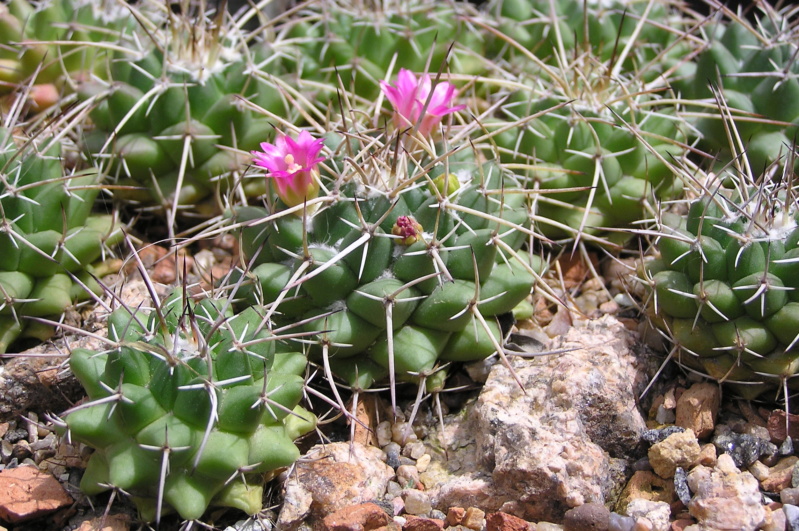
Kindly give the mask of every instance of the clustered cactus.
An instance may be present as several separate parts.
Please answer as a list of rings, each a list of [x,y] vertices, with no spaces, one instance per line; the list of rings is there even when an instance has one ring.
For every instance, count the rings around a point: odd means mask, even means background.
[[[234,315],[227,299],[206,298],[196,303],[186,299],[183,290],[176,290],[148,314],[121,306],[109,315],[109,348],[101,353],[76,348],[70,356],[70,367],[88,393],[88,400],[70,410],[59,424],[69,439],[95,448],[80,487],[90,495],[114,488],[130,494],[145,519],[157,521],[170,509],[189,521],[200,518],[210,505],[235,507],[253,515],[262,509],[264,475],[293,463],[300,453],[292,441],[315,427],[315,416],[297,404],[303,396],[305,357],[297,352],[276,352],[276,340],[264,327],[264,317],[255,306]]]
[[[56,321],[75,302],[88,299],[92,293],[99,294],[103,291],[97,281],[93,265],[101,259],[108,248],[120,241],[121,234],[113,215],[92,213],[101,178],[96,168],[72,173],[63,167],[62,144],[54,138],[27,138],[15,135],[8,129],[0,127],[0,209],[2,216],[0,231],[0,284],[3,300],[0,312],[0,353],[4,353],[18,337],[27,335],[44,339],[52,333],[51,327],[27,318],[45,318]]]
[[[799,337],[799,237],[794,138],[799,117],[794,11],[765,6],[752,23],[720,5],[708,20],[664,1],[491,0],[480,6],[458,1],[301,2],[270,20],[255,8],[235,16],[194,1],[85,2],[81,0],[11,1],[0,13],[0,90],[14,99],[0,102],[5,128],[0,129],[0,290],[0,354],[21,334],[39,334],[33,323],[56,320],[72,304],[102,290],[93,265],[122,236],[112,215],[95,213],[114,201],[125,214],[146,209],[164,217],[172,244],[186,233],[235,232],[241,245],[240,263],[203,298],[192,300],[185,286],[145,311],[122,306],[110,313],[106,351],[73,350],[69,363],[89,397],[55,421],[66,436],[95,449],[81,486],[90,495],[109,489],[130,494],[147,521],[171,512],[195,521],[211,506],[232,506],[253,514],[261,509],[264,480],[298,458],[294,439],[314,428],[315,416],[301,407],[308,362],[321,366],[340,409],[346,408],[334,382],[344,382],[353,393],[389,381],[394,407],[396,382],[418,383],[419,395],[441,391],[449,365],[503,355],[507,328],[500,315],[529,316],[528,296],[548,265],[539,255],[547,245],[625,244],[636,226],[656,219],[652,253],[641,278],[651,289],[650,317],[674,343],[673,357],[686,368],[731,384],[748,398],[793,387]],[[65,97],[46,120],[23,123],[22,94],[48,83]],[[61,155],[61,141],[71,147],[68,165]],[[692,201],[685,217],[678,214],[686,197]]]
[[[295,213],[274,212],[258,206],[239,209],[235,220],[244,225],[241,236],[249,269],[240,290],[248,302],[266,303],[276,324],[302,323],[311,354],[333,367],[333,374],[341,374],[355,387],[366,388],[387,376],[404,380],[430,376],[440,362],[480,360],[496,352],[504,337],[495,317],[511,311],[530,294],[531,288],[544,266],[540,258],[521,249],[531,233],[526,196],[517,181],[494,164],[471,164],[462,165],[457,174],[445,173],[443,166],[403,178],[386,174],[373,174],[365,180],[350,177],[329,183],[330,194],[317,197],[318,210],[312,214],[295,207]],[[441,373],[428,388],[442,387]]]
[[[41,4],[20,0],[11,0],[6,4],[0,5],[0,95],[13,92],[20,84],[35,87],[50,87],[55,93],[68,94],[74,84],[93,75],[103,76],[103,59],[118,42],[130,37],[136,26],[127,9],[111,2],[87,2],[79,0],[54,0]]]
[[[761,3],[749,20],[721,6],[715,20],[703,26],[703,47],[695,62],[684,65],[682,78],[675,81],[674,88],[687,102],[701,136],[700,146],[720,158],[719,168],[735,153],[745,150],[747,160],[755,172],[760,172],[777,160],[788,155],[796,137],[799,118],[799,66],[796,61],[797,45],[795,37],[795,6],[787,6],[778,10],[767,3]]]
[[[148,28],[153,42],[135,43],[115,52],[106,63],[107,75],[87,80],[77,86],[81,99],[91,106],[92,130],[87,133],[87,146],[91,153],[107,163],[107,171],[113,179],[115,193],[120,199],[164,212],[173,230],[177,215],[209,217],[222,210],[229,194],[258,196],[265,191],[262,180],[242,181],[242,171],[251,151],[269,134],[273,126],[264,118],[257,119],[253,108],[289,119],[291,114],[274,80],[282,71],[280,59],[265,41],[247,42],[243,33],[233,25],[225,23],[225,12],[221,11],[213,19],[184,7],[182,14],[166,13],[166,28]],[[270,76],[257,75],[258,68],[268,68]]]
[[[660,220],[657,247],[660,257],[646,265],[654,295],[652,310],[656,322],[674,343],[676,360],[690,369],[731,384],[745,397],[754,398],[768,391],[780,392],[795,385],[790,381],[797,372],[799,332],[799,205],[795,177],[790,169],[793,160],[772,166],[761,180],[737,178],[735,188],[724,188],[719,176],[705,182],[703,195],[692,202],[686,217],[665,213]]]

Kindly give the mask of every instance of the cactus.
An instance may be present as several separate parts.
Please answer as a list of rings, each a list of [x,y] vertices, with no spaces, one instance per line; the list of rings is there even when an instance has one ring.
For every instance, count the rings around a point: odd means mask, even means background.
[[[656,245],[660,257],[646,265],[646,279],[653,293],[649,312],[655,323],[675,345],[673,355],[682,366],[728,384],[747,399],[770,391],[785,392],[795,387],[793,379],[799,367],[799,268],[799,199],[795,174],[791,170],[793,158],[773,163],[761,178],[756,180],[746,173],[712,175],[703,183],[701,195],[691,203],[687,216],[665,213],[660,217]]]
[[[291,464],[300,456],[293,440],[315,427],[315,416],[298,405],[304,389],[305,356],[296,352],[276,351],[276,338],[266,330],[263,311],[253,306],[234,316],[228,300],[207,298],[195,303],[186,299],[182,290],[176,290],[147,314],[121,306],[108,316],[109,348],[100,353],[78,348],[70,354],[70,367],[88,393],[88,400],[67,412],[57,425],[74,442],[81,442],[95,449],[81,482],[81,489],[89,495],[116,488],[130,495],[146,521],[160,521],[161,515],[174,510],[185,520],[198,520],[209,506],[235,507],[253,515],[262,509],[263,477]]]
[[[353,105],[372,102],[380,93],[379,81],[402,68],[414,72],[436,72],[446,63],[454,73],[474,75],[484,72],[485,39],[473,27],[470,20],[478,15],[475,9],[466,2],[435,2],[428,0],[414,0],[410,2],[387,2],[369,6],[334,0],[306,4],[297,17],[287,20],[278,29],[284,42],[296,45],[294,49],[285,52],[290,59],[289,68],[298,74],[298,89],[309,95],[312,105],[323,108],[332,105],[334,110],[339,110],[338,92],[343,90]]]
[[[492,163],[479,164],[464,154],[448,156],[425,165],[404,158],[395,172],[391,169],[393,156],[383,151],[385,158],[376,167],[358,169],[338,158],[354,146],[329,134],[326,140],[334,155],[332,163],[343,167],[332,177],[322,176],[320,190],[291,206],[278,199],[266,207],[242,207],[233,212],[233,220],[240,228],[244,259],[236,294],[244,304],[265,304],[277,327],[297,323],[294,329],[314,360],[322,363],[327,373],[339,376],[360,390],[388,377],[393,389],[395,381],[414,381],[431,391],[440,390],[445,372],[436,371],[445,362],[478,360],[502,351],[503,334],[495,317],[511,311],[530,294],[533,284],[546,266],[539,257],[522,248],[532,235],[525,191],[514,177]],[[357,156],[370,161],[369,150]],[[321,145],[307,155],[313,158]],[[307,143],[301,134],[296,143]],[[287,154],[274,155],[275,162]]]
[[[693,100],[688,108],[696,117],[696,126],[701,134],[700,147],[718,159],[718,167],[722,167],[734,157],[733,153],[745,149],[748,162],[755,173],[763,172],[768,164],[789,153],[796,136],[799,118],[799,67],[796,63],[797,43],[792,36],[796,25],[795,9],[791,5],[778,9],[765,2],[758,3],[751,21],[714,2],[708,2],[718,10],[718,17],[701,26],[705,42],[703,51],[697,58],[693,74],[675,82],[674,87],[684,99]]]
[[[516,63],[521,69],[514,91],[502,90],[492,96],[501,113],[499,119],[490,117],[482,123],[492,137],[481,146],[519,175],[530,189],[536,190],[535,203],[536,229],[546,236],[558,239],[572,238],[599,241],[608,239],[608,230],[623,228],[639,220],[653,217],[657,202],[680,196],[683,186],[676,168],[688,153],[689,131],[676,105],[667,98],[665,82],[660,78],[648,84],[639,73],[616,69],[624,63],[604,61],[585,52],[559,66],[548,66],[533,60]]]
[[[0,5],[0,94],[9,93],[21,86],[51,85],[63,94],[71,92],[78,81],[94,75],[103,76],[104,57],[120,42],[130,37],[135,27],[135,20],[130,17],[127,8],[115,2],[87,2],[79,0],[52,0],[37,6],[25,0],[12,0],[6,5]]]
[[[241,173],[248,151],[254,149],[273,127],[267,120],[255,120],[253,107],[291,121],[292,111],[283,99],[277,78],[282,71],[280,58],[265,40],[256,40],[246,34],[222,10],[212,18],[202,10],[195,13],[182,4],[180,13],[165,12],[167,23],[161,26],[149,25],[145,27],[147,37],[137,41],[139,46],[117,51],[109,63],[107,80],[92,79],[79,87],[80,98],[94,107],[90,115],[95,129],[87,133],[88,149],[105,160],[116,185],[115,192],[120,199],[165,212],[171,230],[178,215],[209,217],[221,211],[228,194],[255,196],[264,192],[261,180],[241,182]]]
[[[23,138],[13,136],[9,130],[0,127],[0,204],[2,219],[0,231],[0,286],[3,302],[0,312],[0,353],[5,353],[13,341],[23,334],[42,338],[53,331],[49,327],[33,326],[30,318],[45,318],[56,320],[76,301],[88,299],[91,293],[102,293],[93,265],[120,239],[121,233],[112,215],[92,214],[92,208],[99,191],[100,176],[95,168],[67,173],[62,167],[62,144],[51,138]]]
[[[488,45],[490,52],[512,63],[517,60],[525,61],[525,55],[534,54],[537,59],[550,66],[564,65],[580,54],[587,54],[602,63],[608,62],[629,72],[636,71],[647,81],[651,81],[669,69],[684,62],[685,53],[690,53],[692,46],[687,40],[678,38],[679,31],[689,28],[689,20],[667,3],[650,0],[617,0],[590,2],[575,0],[556,1],[542,0],[493,0],[488,2],[486,8],[498,25]]]

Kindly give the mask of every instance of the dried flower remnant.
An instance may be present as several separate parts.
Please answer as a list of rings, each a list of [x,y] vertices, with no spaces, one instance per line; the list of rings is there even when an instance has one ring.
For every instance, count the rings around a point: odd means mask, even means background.
[[[317,197],[319,190],[317,164],[326,159],[318,155],[323,146],[323,139],[314,139],[312,135],[306,131],[301,131],[296,140],[283,134],[279,134],[274,144],[264,142],[260,144],[262,151],[252,151],[255,164],[268,170],[267,177],[272,178],[277,188],[277,193],[280,198],[287,206],[292,207]]]
[[[452,83],[444,81],[437,83],[433,89],[430,74],[424,74],[417,78],[415,74],[405,69],[400,69],[395,86],[384,81],[380,82],[381,88],[388,99],[394,107],[394,123],[397,128],[413,127],[418,123],[418,132],[424,136],[429,136],[439,124],[445,115],[465,109],[465,105],[452,106],[453,101],[457,96],[458,92]],[[430,97],[429,105],[424,107]]]

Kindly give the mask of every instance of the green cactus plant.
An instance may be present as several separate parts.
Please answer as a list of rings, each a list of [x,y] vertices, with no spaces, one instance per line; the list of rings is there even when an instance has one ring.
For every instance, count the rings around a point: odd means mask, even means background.
[[[703,49],[685,76],[674,81],[673,88],[686,102],[701,136],[698,146],[717,159],[717,166],[722,167],[744,149],[753,172],[760,173],[772,162],[789,153],[796,136],[799,122],[799,68],[796,63],[797,43],[793,37],[796,26],[796,12],[791,5],[778,9],[765,2],[758,3],[751,20],[716,2],[708,1],[717,11],[715,17],[698,26],[702,33]]]
[[[332,104],[335,111],[339,109],[338,93],[342,90],[355,106],[372,103],[380,92],[379,81],[402,68],[415,72],[437,72],[444,63],[455,73],[475,76],[485,71],[485,39],[469,22],[478,16],[476,8],[465,2],[435,2],[424,0],[353,5],[349,2],[334,0],[306,4],[295,18],[288,19],[277,28],[282,42],[296,45],[284,52],[291,70],[297,73],[297,89],[309,95],[311,105],[324,109]]]
[[[277,327],[299,322],[296,329],[311,358],[323,365],[327,373],[341,377],[354,388],[365,389],[388,378],[393,392],[395,381],[413,381],[433,392],[442,388],[445,372],[437,370],[446,362],[478,360],[500,352],[504,337],[496,318],[514,310],[529,294],[546,264],[525,245],[532,237],[526,192],[514,177],[492,163],[479,164],[467,155],[448,155],[424,165],[406,159],[395,172],[389,170],[394,156],[384,151],[385,161],[362,171],[340,159],[353,146],[331,135],[326,139],[334,154],[333,165],[343,164],[333,177],[322,177],[320,196],[289,206],[278,199],[266,207],[243,207],[234,211],[232,219],[240,229],[244,260],[237,292],[244,304],[264,303]],[[268,152],[279,162],[286,144]],[[296,144],[312,147],[302,134]],[[357,158],[371,159],[366,149]]]
[[[729,171],[719,175],[710,175],[702,183],[700,196],[692,202],[686,216],[665,213],[660,217],[655,245],[660,257],[646,264],[645,278],[652,291],[649,313],[655,323],[674,344],[673,357],[682,366],[728,384],[744,397],[753,398],[768,392],[777,393],[794,389],[799,359],[799,198],[792,154],[789,158],[777,161],[757,181],[750,174]]]
[[[609,232],[653,216],[658,202],[681,196],[683,188],[678,167],[689,152],[690,133],[677,105],[668,98],[663,79],[648,84],[638,73],[615,69],[614,64],[586,53],[561,66],[548,66],[532,60],[525,64],[512,91],[500,91],[491,96],[500,110],[499,118],[487,117],[483,122],[484,128],[491,133],[489,141],[480,145],[525,181],[527,187],[536,191],[534,211],[537,231],[552,239],[590,239],[597,242],[627,237],[618,233],[611,239]]]
[[[601,63],[610,62],[628,72],[635,71],[648,82],[685,61],[685,55],[691,52],[693,47],[690,41],[679,37],[680,32],[689,29],[692,20],[668,3],[649,0],[617,0],[590,2],[575,0],[556,1],[542,0],[491,0],[484,8],[498,24],[487,47],[501,59],[512,63],[517,60],[526,61],[525,56],[531,54],[548,66],[561,66],[570,62],[578,55],[587,54]]]
[[[140,18],[142,29],[136,45],[117,51],[109,61],[107,78],[87,81],[79,86],[79,94],[84,103],[92,105],[93,130],[86,132],[88,150],[106,162],[117,198],[166,213],[169,229],[174,230],[176,216],[210,217],[222,210],[229,196],[257,195],[265,192],[261,180],[242,181],[241,169],[249,151],[270,134],[272,127],[268,120],[255,120],[255,110],[290,122],[298,120],[296,110],[285,100],[280,88],[281,58],[266,40],[248,35],[222,10],[212,17],[201,9],[194,11],[182,3],[181,12],[172,14],[164,5],[166,24],[148,24]]]
[[[210,506],[234,507],[253,515],[262,509],[264,477],[292,464],[300,455],[293,441],[315,427],[315,415],[298,405],[303,395],[305,358],[301,353],[276,350],[277,338],[267,331],[263,310],[252,306],[234,316],[229,300],[206,298],[194,303],[178,288],[148,313],[121,306],[108,316],[109,348],[100,353],[78,348],[70,354],[70,367],[88,393],[88,400],[68,411],[56,424],[71,441],[84,443],[95,449],[81,482],[82,491],[90,495],[114,488],[130,494],[145,520],[159,522],[164,513],[175,511],[185,520],[198,520]]]
[[[88,299],[92,292],[98,294],[103,292],[95,277],[99,272],[94,266],[122,236],[113,215],[92,213],[94,202],[100,190],[100,176],[96,168],[73,172],[63,169],[62,143],[51,138],[24,138],[13,135],[8,129],[0,128],[0,213],[2,220],[0,231],[0,288],[3,300],[0,312],[0,353],[5,353],[14,340],[23,335],[42,336],[52,332],[51,327],[34,326],[30,318],[45,318],[57,321],[60,315],[76,301]]]
[[[0,94],[10,93],[20,86],[54,84],[63,95],[72,91],[77,81],[96,75],[102,77],[105,64],[104,58],[120,43],[131,37],[136,25],[128,10],[118,2],[82,2],[74,0],[52,0],[39,4],[33,4],[25,0],[13,0],[0,6]]]

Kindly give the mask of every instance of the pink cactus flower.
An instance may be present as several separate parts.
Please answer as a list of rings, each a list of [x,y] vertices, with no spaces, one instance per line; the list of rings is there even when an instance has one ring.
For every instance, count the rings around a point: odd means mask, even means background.
[[[423,74],[419,78],[413,73],[405,69],[400,69],[395,86],[381,80],[380,84],[383,92],[394,108],[394,123],[397,128],[413,127],[421,120],[418,130],[423,136],[429,136],[439,124],[445,115],[465,109],[465,105],[451,106],[452,102],[457,96],[457,90],[451,83],[442,81],[435,86],[430,102],[426,109],[423,118],[421,115],[431,91],[431,78],[429,74]]]
[[[255,164],[268,170],[267,177],[272,178],[277,188],[278,197],[289,207],[295,206],[316,197],[319,191],[319,186],[315,176],[318,172],[316,165],[326,158],[318,156],[323,146],[323,139],[314,139],[312,135],[306,131],[301,131],[296,140],[280,133],[273,144],[264,142],[260,144],[262,151],[252,151]]]

